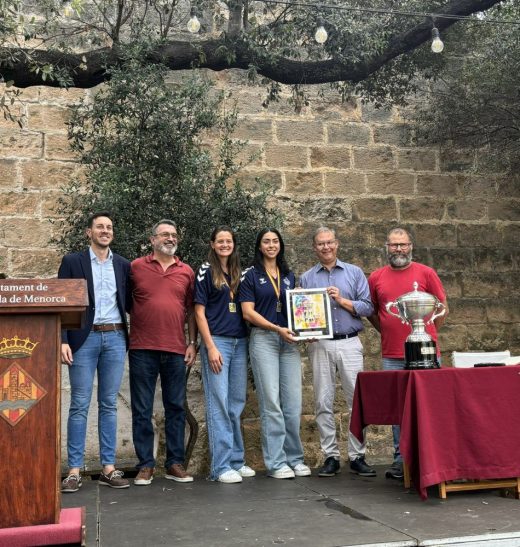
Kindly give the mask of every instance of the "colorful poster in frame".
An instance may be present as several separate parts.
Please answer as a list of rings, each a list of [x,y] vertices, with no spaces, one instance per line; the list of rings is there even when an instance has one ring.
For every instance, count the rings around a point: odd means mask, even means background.
[[[288,315],[288,328],[293,331],[297,340],[329,338],[333,338],[333,331],[330,299],[325,288],[317,288],[313,289],[295,289],[286,291]]]

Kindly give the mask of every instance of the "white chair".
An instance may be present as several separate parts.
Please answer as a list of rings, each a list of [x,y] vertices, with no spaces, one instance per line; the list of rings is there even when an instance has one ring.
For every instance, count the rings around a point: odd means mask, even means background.
[[[452,352],[452,365],[456,368],[469,368],[479,363],[488,363],[505,362],[505,360],[511,356],[510,351],[487,352]]]

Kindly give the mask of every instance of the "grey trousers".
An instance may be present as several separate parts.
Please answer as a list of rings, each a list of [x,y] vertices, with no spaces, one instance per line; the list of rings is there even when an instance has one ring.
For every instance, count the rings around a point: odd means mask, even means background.
[[[357,374],[363,370],[363,346],[358,336],[349,339],[335,340],[324,339],[308,344],[309,357],[313,370],[313,383],[315,403],[316,420],[320,437],[320,442],[325,458],[332,457],[340,459],[340,452],[337,440],[334,406],[336,379],[336,371],[338,372],[349,411],[351,410]],[[361,443],[349,430],[347,447],[349,459],[353,460],[365,454],[365,442]]]

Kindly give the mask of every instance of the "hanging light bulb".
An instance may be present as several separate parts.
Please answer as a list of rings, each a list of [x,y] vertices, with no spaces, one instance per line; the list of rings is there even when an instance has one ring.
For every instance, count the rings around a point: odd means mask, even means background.
[[[432,39],[431,48],[432,52],[436,53],[440,53],[442,52],[444,48],[444,44],[441,39],[440,37],[439,30],[435,27],[433,27],[432,32]]]
[[[71,0],[67,0],[63,2],[63,15],[66,17],[72,17],[74,13],[74,8],[73,8]]]
[[[328,34],[325,28],[322,20],[318,20],[318,27],[316,31],[314,36],[315,40],[318,44],[322,44],[326,42],[328,37]]]
[[[191,33],[196,33],[200,30],[201,24],[199,20],[196,15],[195,10],[196,9],[192,8],[191,7],[190,18],[187,24],[188,31]]]

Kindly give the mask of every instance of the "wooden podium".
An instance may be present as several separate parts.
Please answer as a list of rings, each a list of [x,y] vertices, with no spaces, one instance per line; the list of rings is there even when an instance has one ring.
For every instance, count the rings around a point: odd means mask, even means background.
[[[81,327],[88,301],[86,280],[40,279],[0,279],[0,474],[2,481],[0,492],[0,528],[7,528],[58,523],[60,515],[61,436],[60,423],[61,383],[61,328],[72,329]]]

